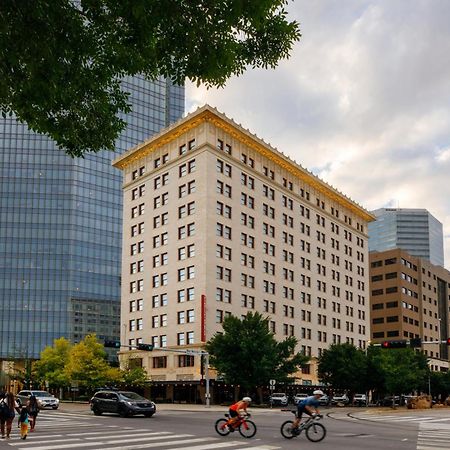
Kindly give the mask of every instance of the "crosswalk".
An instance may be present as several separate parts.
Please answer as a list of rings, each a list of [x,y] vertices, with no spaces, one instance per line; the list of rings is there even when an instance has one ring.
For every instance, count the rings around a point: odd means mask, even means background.
[[[152,449],[175,450],[210,450],[221,449],[248,450],[277,450],[283,447],[259,444],[258,439],[246,441],[210,436],[197,436],[192,434],[179,432],[161,431],[154,428],[135,428],[128,426],[110,425],[107,417],[94,417],[89,415],[57,412],[46,415],[44,414],[39,415],[35,432],[29,434],[27,440],[21,440],[19,436],[19,429],[13,430],[12,438],[4,443],[16,450],[126,450]]]
[[[425,422],[420,424],[419,429],[417,444],[417,450],[448,450],[450,447],[450,423],[438,423],[434,422],[434,423]]]
[[[419,424],[426,423],[439,423],[443,424],[447,423],[450,427],[450,414],[445,414],[445,416],[440,415],[423,413],[424,414],[384,414],[362,413],[350,415],[350,416],[358,420],[366,420],[375,422],[404,423],[415,423]],[[447,450],[450,448],[448,445]]]

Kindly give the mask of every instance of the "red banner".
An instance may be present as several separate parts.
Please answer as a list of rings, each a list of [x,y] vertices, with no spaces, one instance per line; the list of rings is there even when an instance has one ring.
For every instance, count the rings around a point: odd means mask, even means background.
[[[206,296],[202,294],[201,299],[201,340],[202,342],[206,342]]]

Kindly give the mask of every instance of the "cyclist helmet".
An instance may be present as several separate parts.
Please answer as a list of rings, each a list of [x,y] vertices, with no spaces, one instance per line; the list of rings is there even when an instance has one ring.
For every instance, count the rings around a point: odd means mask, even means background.
[[[320,396],[324,395],[323,391],[321,390],[315,390],[313,393],[313,395],[322,395]]]
[[[245,397],[241,400],[247,403],[249,403],[253,400],[249,397]]]

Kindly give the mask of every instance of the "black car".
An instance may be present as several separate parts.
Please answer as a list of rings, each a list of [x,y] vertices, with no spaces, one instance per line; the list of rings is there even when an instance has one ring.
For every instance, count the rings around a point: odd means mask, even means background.
[[[156,407],[155,403],[133,392],[127,391],[117,391],[103,390],[95,393],[90,402],[91,409],[95,415],[100,415],[104,413],[116,413],[123,417],[127,417],[135,415],[143,415],[151,418],[156,411]]]

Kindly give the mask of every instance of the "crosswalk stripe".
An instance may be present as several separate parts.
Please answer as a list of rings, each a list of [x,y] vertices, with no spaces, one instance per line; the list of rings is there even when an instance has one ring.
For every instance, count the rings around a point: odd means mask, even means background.
[[[110,450],[136,450],[148,448],[153,448],[164,447],[170,445],[177,445],[179,446],[167,450],[180,450],[180,448],[184,450],[195,450],[191,447],[178,447],[182,444],[194,443],[205,442],[205,438],[195,438],[197,439],[176,440],[162,443],[152,442],[144,444],[135,444],[131,446],[115,447]],[[205,447],[205,449],[212,448],[216,444],[209,444],[208,443],[209,447]],[[217,440],[217,438],[208,438],[208,440]],[[46,450],[45,448],[41,450]]]
[[[262,445],[264,446],[250,447],[243,447],[239,449],[235,449],[238,450],[277,450],[281,448],[281,447],[276,446]]]
[[[445,447],[429,446],[425,446],[419,445],[417,446],[417,450],[448,450],[449,448],[447,444]]]
[[[151,430],[147,429],[140,429],[126,428],[122,428],[117,430],[107,430],[110,435],[115,433],[120,434],[121,437],[123,432],[124,431],[133,431],[134,435],[137,433],[145,432],[149,432]],[[92,435],[96,435],[103,434],[104,433],[97,431],[93,432],[89,432],[87,433],[83,432],[83,437],[85,436]],[[72,433],[70,434],[66,434],[66,436],[79,436],[79,433]],[[170,432],[168,432],[160,432],[160,434],[166,434]]]
[[[114,450],[125,449],[134,449],[152,447],[158,447],[176,444],[182,444],[198,442],[204,442],[205,438],[178,440],[174,440],[166,442],[153,442],[156,440],[172,439],[176,438],[189,437],[193,435],[185,434],[176,435],[172,434],[168,436],[158,436],[146,438],[119,440],[100,439],[99,441],[93,442],[88,441],[65,444],[52,445],[54,442],[47,442],[51,445],[32,446],[32,450],[54,450],[96,446],[95,447],[96,449],[100,448],[99,445],[106,446],[113,444],[127,443],[143,441],[153,441],[145,444],[114,448]],[[20,447],[19,450],[23,450],[30,449],[30,447]],[[19,444],[23,445],[23,442]]]
[[[132,442],[137,442],[145,440],[145,441],[149,441],[165,439],[179,438],[192,437],[192,434],[172,434],[161,436],[162,433],[148,433],[146,438],[146,434],[141,434],[138,438],[130,439],[124,439],[106,440],[107,444],[118,444]],[[97,439],[92,437],[86,439]]]
[[[183,447],[183,450],[210,450],[219,448],[232,447],[240,445],[242,445],[242,443],[234,441],[230,442],[221,442],[213,444],[208,444],[196,446]],[[179,446],[174,448],[166,449],[169,450],[180,450]]]

